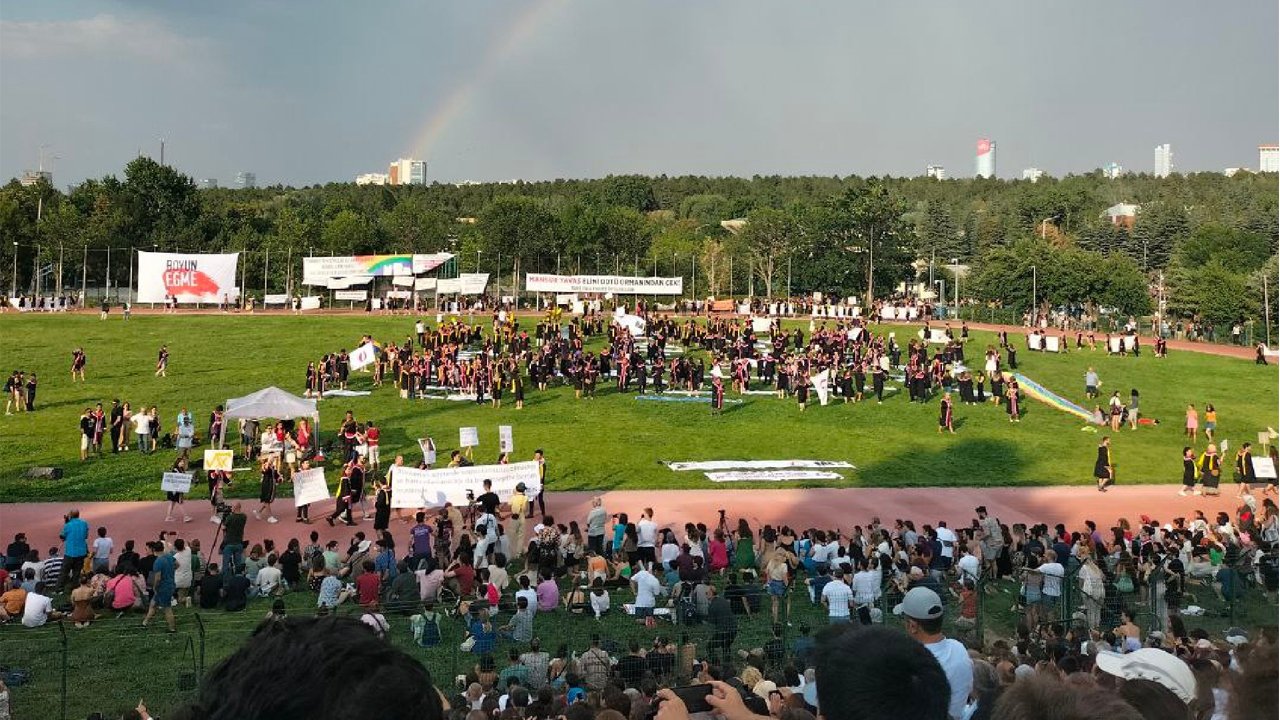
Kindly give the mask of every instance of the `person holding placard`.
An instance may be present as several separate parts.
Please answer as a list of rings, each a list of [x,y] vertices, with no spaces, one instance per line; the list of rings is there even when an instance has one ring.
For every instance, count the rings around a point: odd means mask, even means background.
[[[166,498],[168,502],[168,507],[165,519],[165,523],[174,521],[174,511],[183,505],[184,501],[185,493],[173,491],[166,491]],[[185,455],[179,457],[174,463],[171,473],[187,474],[187,460]],[[191,522],[191,518],[183,508],[182,514],[184,523]]]
[[[1248,494],[1252,483],[1258,482],[1253,465],[1253,461],[1250,442],[1244,442],[1237,451],[1235,459],[1234,477],[1239,489],[1238,495],[1243,496]]]
[[[253,511],[255,519],[263,519],[262,515],[265,511],[267,523],[274,524],[278,522],[272,511],[271,506],[274,501],[277,487],[281,480],[281,476],[277,465],[278,461],[278,455],[262,458],[260,468],[261,476],[260,485],[259,508]]]

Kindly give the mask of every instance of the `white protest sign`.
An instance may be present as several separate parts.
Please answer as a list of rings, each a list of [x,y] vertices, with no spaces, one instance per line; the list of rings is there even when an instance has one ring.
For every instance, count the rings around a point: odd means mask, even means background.
[[[294,473],[292,480],[295,506],[300,507],[325,500],[329,498],[329,491],[324,476],[323,468],[313,468]]]
[[[506,425],[498,425],[499,443],[499,448],[500,452],[509,453],[514,451],[512,426]]]
[[[377,352],[376,346],[371,342],[367,342],[349,354],[349,365],[351,370],[358,370],[371,364],[375,361]]]
[[[437,459],[437,455],[435,443],[430,437],[417,439],[419,446],[423,454],[424,462],[429,466],[434,464]]]
[[[526,484],[526,497],[534,497],[541,488],[538,473],[538,465],[535,460],[503,465],[484,465],[430,470],[402,467],[395,467],[391,505],[395,508],[439,507],[448,501],[458,507],[467,505],[466,490],[481,491],[483,480],[492,480],[492,489],[504,503],[514,494],[516,485],[521,482]]]
[[[459,430],[459,443],[460,447],[475,447],[479,446],[478,431],[476,427],[461,427]]]
[[[234,456],[234,452],[229,449],[217,450],[209,449],[204,452],[204,468],[208,470],[231,471],[233,467]]]
[[[766,333],[770,332],[771,326],[771,320],[766,317],[752,317],[752,331],[756,333]]]
[[[829,398],[829,390],[830,370],[824,370],[810,378],[820,402],[820,406],[827,406]]]
[[[1252,461],[1255,477],[1260,480],[1265,479],[1277,479],[1277,469],[1271,457],[1253,457]]]
[[[318,296],[303,296],[300,301],[300,310],[310,310],[319,309],[321,298]]]
[[[1044,350],[1047,352],[1051,352],[1056,353],[1061,352],[1061,338],[1053,336],[1044,336]]]
[[[161,490],[164,492],[186,493],[190,492],[193,476],[191,473],[186,473],[164,472],[162,478]]]

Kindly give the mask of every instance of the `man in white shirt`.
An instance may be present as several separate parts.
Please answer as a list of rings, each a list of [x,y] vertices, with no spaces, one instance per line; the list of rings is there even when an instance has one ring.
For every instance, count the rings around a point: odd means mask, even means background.
[[[661,582],[647,569],[642,568],[631,576],[631,586],[636,594],[635,611],[636,617],[641,618],[652,616],[657,598],[662,590]]]
[[[94,539],[92,546],[93,557],[92,564],[92,569],[94,573],[103,572],[107,572],[110,565],[110,557],[113,551],[114,545],[113,540],[106,535],[106,529],[103,527],[98,527],[98,537]]]
[[[61,618],[64,614],[54,610],[51,597],[35,592],[28,592],[25,601],[22,623],[25,627],[33,628],[43,626],[48,620]]]
[[[981,571],[981,564],[976,556],[971,553],[966,547],[961,553],[961,557],[956,564],[959,579],[963,580],[968,579],[976,582]]]
[[[894,613],[903,617],[906,633],[921,643],[932,653],[945,673],[950,691],[948,714],[952,720],[961,720],[972,689],[973,677],[973,663],[964,645],[953,639],[946,638],[941,631],[944,609],[940,598],[936,592],[924,587],[914,587],[904,595],[903,602],[894,607]]]
[[[276,566],[277,558],[273,553],[267,557],[267,565],[259,569],[255,581],[260,596],[265,597],[282,592],[283,576],[282,571]]]
[[[850,607],[853,600],[853,592],[845,582],[842,571],[837,569],[832,572],[832,579],[822,589],[822,602],[828,607],[828,622],[833,624],[850,622]]]
[[[944,559],[945,569],[949,569],[954,559],[954,550],[958,539],[956,534],[946,526],[945,521],[939,521],[936,531],[937,537],[942,547],[941,555]]]
[[[1062,581],[1065,574],[1065,568],[1058,562],[1057,553],[1051,549],[1046,549],[1045,554],[1045,561],[1037,569],[1043,577],[1042,594],[1042,602],[1051,608],[1057,606],[1061,595]]]
[[[515,597],[517,604],[520,597],[527,597],[529,606],[536,614],[537,602],[537,594],[535,589],[531,587],[531,583],[528,575],[520,574],[518,581],[520,589],[515,592]]]
[[[645,508],[640,521],[636,524],[637,536],[637,552],[638,558],[646,568],[652,568],[656,560],[655,550],[657,537],[657,526],[653,519],[654,512],[652,508]]]
[[[860,566],[860,571],[853,576],[851,589],[855,603],[860,606],[865,605],[875,605],[882,593],[882,573],[877,569],[870,568],[867,561],[863,560]]]
[[[149,417],[145,411],[140,410],[133,417],[133,421],[137,437],[138,449],[144,454],[149,454],[151,450],[150,443],[151,422]]]

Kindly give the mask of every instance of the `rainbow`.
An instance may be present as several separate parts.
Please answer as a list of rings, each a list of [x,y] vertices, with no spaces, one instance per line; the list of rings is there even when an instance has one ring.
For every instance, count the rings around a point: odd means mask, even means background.
[[[407,254],[405,255],[381,255],[355,256],[354,260],[365,268],[366,274],[375,276],[386,275],[400,275],[413,273],[413,255]]]
[[[1014,373],[1020,389],[1033,399],[1065,412],[1069,413],[1094,424],[1094,417],[1089,411],[1051,391],[1020,373]]]
[[[460,83],[436,106],[424,125],[418,132],[413,142],[410,157],[428,159],[436,143],[447,130],[466,110],[479,90],[490,80],[501,64],[505,60],[525,43],[564,0],[533,0],[507,27],[504,33],[492,44],[470,76]]]

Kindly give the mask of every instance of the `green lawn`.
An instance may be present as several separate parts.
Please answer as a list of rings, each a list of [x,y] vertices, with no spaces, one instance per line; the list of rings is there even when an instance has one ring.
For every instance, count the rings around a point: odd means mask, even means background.
[[[554,490],[714,487],[697,473],[673,473],[659,460],[790,459],[846,460],[858,467],[839,484],[851,486],[953,486],[1089,484],[1098,436],[1069,415],[1028,400],[1024,421],[1014,426],[995,406],[957,408],[957,435],[936,434],[937,404],[911,405],[901,393],[885,401],[798,409],[794,402],[753,395],[714,418],[704,404],[640,402],[603,386],[596,400],[574,401],[571,389],[529,390],[526,408],[517,412],[508,402],[501,410],[445,401],[405,401],[388,385],[367,397],[330,399],[321,403],[322,430],[332,432],[344,409],[383,428],[384,458],[399,450],[416,460],[416,438],[430,433],[443,451],[455,446],[459,426],[478,426],[482,444],[475,457],[482,462],[497,455],[497,424],[514,425],[517,458],[528,458],[537,446],[546,449]],[[136,453],[78,462],[78,417],[85,406],[118,397],[137,406],[156,404],[170,430],[180,405],[189,406],[201,431],[212,406],[271,384],[301,393],[306,361],[340,348],[353,349],[364,332],[383,340],[401,340],[413,330],[411,317],[158,315],[100,321],[95,317],[0,314],[0,369],[20,368],[40,373],[37,412],[0,418],[0,500],[8,502],[72,499],[158,500],[159,475],[173,460],[169,451],[145,458]],[[1186,403],[1213,403],[1219,410],[1219,436],[1235,446],[1276,423],[1276,369],[1258,367],[1248,361],[1178,351],[1161,360],[1151,356],[1110,358],[1100,351],[1045,355],[1019,351],[1020,372],[1082,404],[1085,366],[1096,365],[1105,390],[1139,388],[1144,415],[1162,420],[1160,427],[1120,432],[1113,442],[1119,480],[1129,483],[1169,483],[1180,479],[1183,413]],[[81,345],[89,355],[87,384],[69,381],[70,352]],[[61,466],[67,473],[59,482],[23,479],[27,467]],[[166,342],[172,353],[169,378],[153,377],[156,351]],[[968,354],[972,362],[995,336],[974,332]],[[875,333],[896,332],[904,340],[915,328],[879,326]],[[369,376],[356,374],[352,389],[366,389]]]

